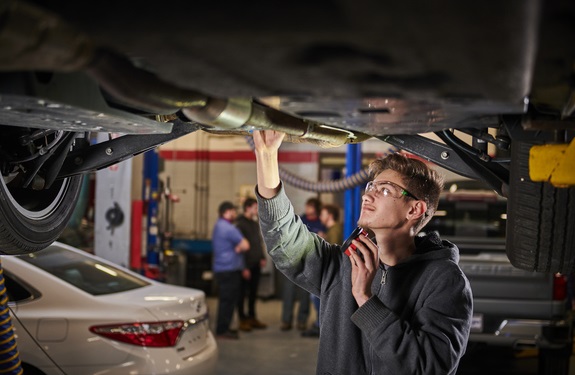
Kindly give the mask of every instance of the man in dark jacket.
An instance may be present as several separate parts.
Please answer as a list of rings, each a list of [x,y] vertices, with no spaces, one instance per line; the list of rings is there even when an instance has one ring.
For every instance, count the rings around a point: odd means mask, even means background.
[[[249,278],[243,278],[240,293],[238,304],[238,313],[240,321],[240,330],[245,331],[250,331],[253,329],[265,329],[267,325],[258,320],[256,314],[256,302],[261,272],[261,268],[265,267],[266,261],[264,250],[264,245],[258,221],[258,205],[256,199],[248,197],[243,204],[243,213],[236,220],[235,224],[240,231],[249,243],[249,250],[244,253],[244,260],[245,266],[249,271]],[[247,295],[248,309],[246,314],[245,303]]]
[[[375,235],[374,240],[362,235],[352,242],[357,251],[344,254],[340,245],[329,243],[308,230],[294,211],[279,178],[278,151],[285,134],[270,130],[254,132],[260,224],[267,248],[277,268],[295,282],[321,298],[321,326],[317,374],[431,374],[455,374],[460,360],[465,351],[472,318],[472,296],[469,282],[459,267],[457,247],[434,233],[418,237],[419,232],[434,214],[443,183],[440,176],[423,162],[397,154],[373,162],[370,167],[374,179],[367,184],[358,225],[368,229]]]

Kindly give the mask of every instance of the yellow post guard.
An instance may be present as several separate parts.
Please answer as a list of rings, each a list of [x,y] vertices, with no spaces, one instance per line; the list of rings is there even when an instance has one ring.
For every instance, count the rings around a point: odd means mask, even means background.
[[[542,182],[548,182],[557,187],[566,187],[575,186],[575,139],[568,144],[553,144],[537,146],[533,146],[530,151],[529,164],[529,172],[531,180]]]

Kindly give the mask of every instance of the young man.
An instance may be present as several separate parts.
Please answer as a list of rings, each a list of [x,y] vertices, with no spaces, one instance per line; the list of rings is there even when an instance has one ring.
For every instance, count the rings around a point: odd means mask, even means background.
[[[213,228],[212,237],[213,259],[213,270],[218,287],[218,307],[216,327],[216,337],[223,338],[235,339],[239,338],[237,331],[231,330],[230,325],[232,321],[234,310],[236,308],[242,280],[242,274],[245,270],[244,261],[242,253],[249,250],[249,244],[240,231],[232,224],[237,216],[237,211],[235,206],[230,201],[223,201],[218,208],[219,217]]]
[[[418,233],[434,214],[442,186],[441,178],[422,162],[395,154],[371,164],[373,180],[367,184],[358,224],[375,233],[374,242],[363,235],[352,242],[359,252],[352,251],[349,257],[343,253],[340,245],[328,243],[307,229],[296,215],[279,178],[277,153],[285,134],[269,130],[254,132],[260,224],[268,250],[276,265],[285,275],[321,298],[321,329],[317,368],[317,374],[454,374],[466,347],[472,317],[472,297],[469,283],[458,265],[458,250],[456,246],[440,239],[435,232],[418,238]]]
[[[243,213],[237,219],[235,224],[242,234],[249,241],[249,250],[244,253],[244,260],[245,266],[249,271],[249,277],[242,280],[238,305],[238,313],[240,321],[240,330],[249,332],[253,329],[264,329],[268,326],[256,318],[256,304],[258,288],[261,274],[261,268],[266,266],[266,260],[264,252],[264,247],[260,229],[257,219],[258,215],[258,205],[256,199],[248,197],[244,200],[243,207]],[[248,307],[247,314],[245,310],[245,302],[247,296]]]
[[[322,222],[319,216],[322,208],[322,203],[318,198],[312,197],[307,199],[305,204],[304,213],[300,216],[302,221],[305,223],[309,230],[315,233],[322,233],[326,231],[326,227]]]

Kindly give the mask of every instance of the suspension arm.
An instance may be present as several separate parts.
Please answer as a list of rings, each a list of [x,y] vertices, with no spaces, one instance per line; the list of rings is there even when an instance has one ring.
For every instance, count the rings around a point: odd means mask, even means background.
[[[90,146],[80,148],[69,153],[58,175],[59,178],[96,171],[130,158],[165,143],[201,129],[197,124],[175,120],[173,128],[171,133],[165,134],[133,135],[126,135]]]
[[[429,138],[418,135],[386,135],[377,138],[394,146],[417,155],[446,169],[472,179],[481,179],[480,175],[473,169],[469,167],[453,149],[446,145],[433,140]]]

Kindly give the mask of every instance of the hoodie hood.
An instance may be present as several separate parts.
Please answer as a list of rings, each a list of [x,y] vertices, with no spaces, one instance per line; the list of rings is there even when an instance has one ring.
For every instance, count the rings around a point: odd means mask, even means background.
[[[425,261],[439,259],[447,259],[457,263],[459,262],[459,250],[456,245],[446,240],[442,240],[439,236],[437,232],[432,232],[425,235],[415,237],[416,252],[403,263],[408,263],[418,261]]]

